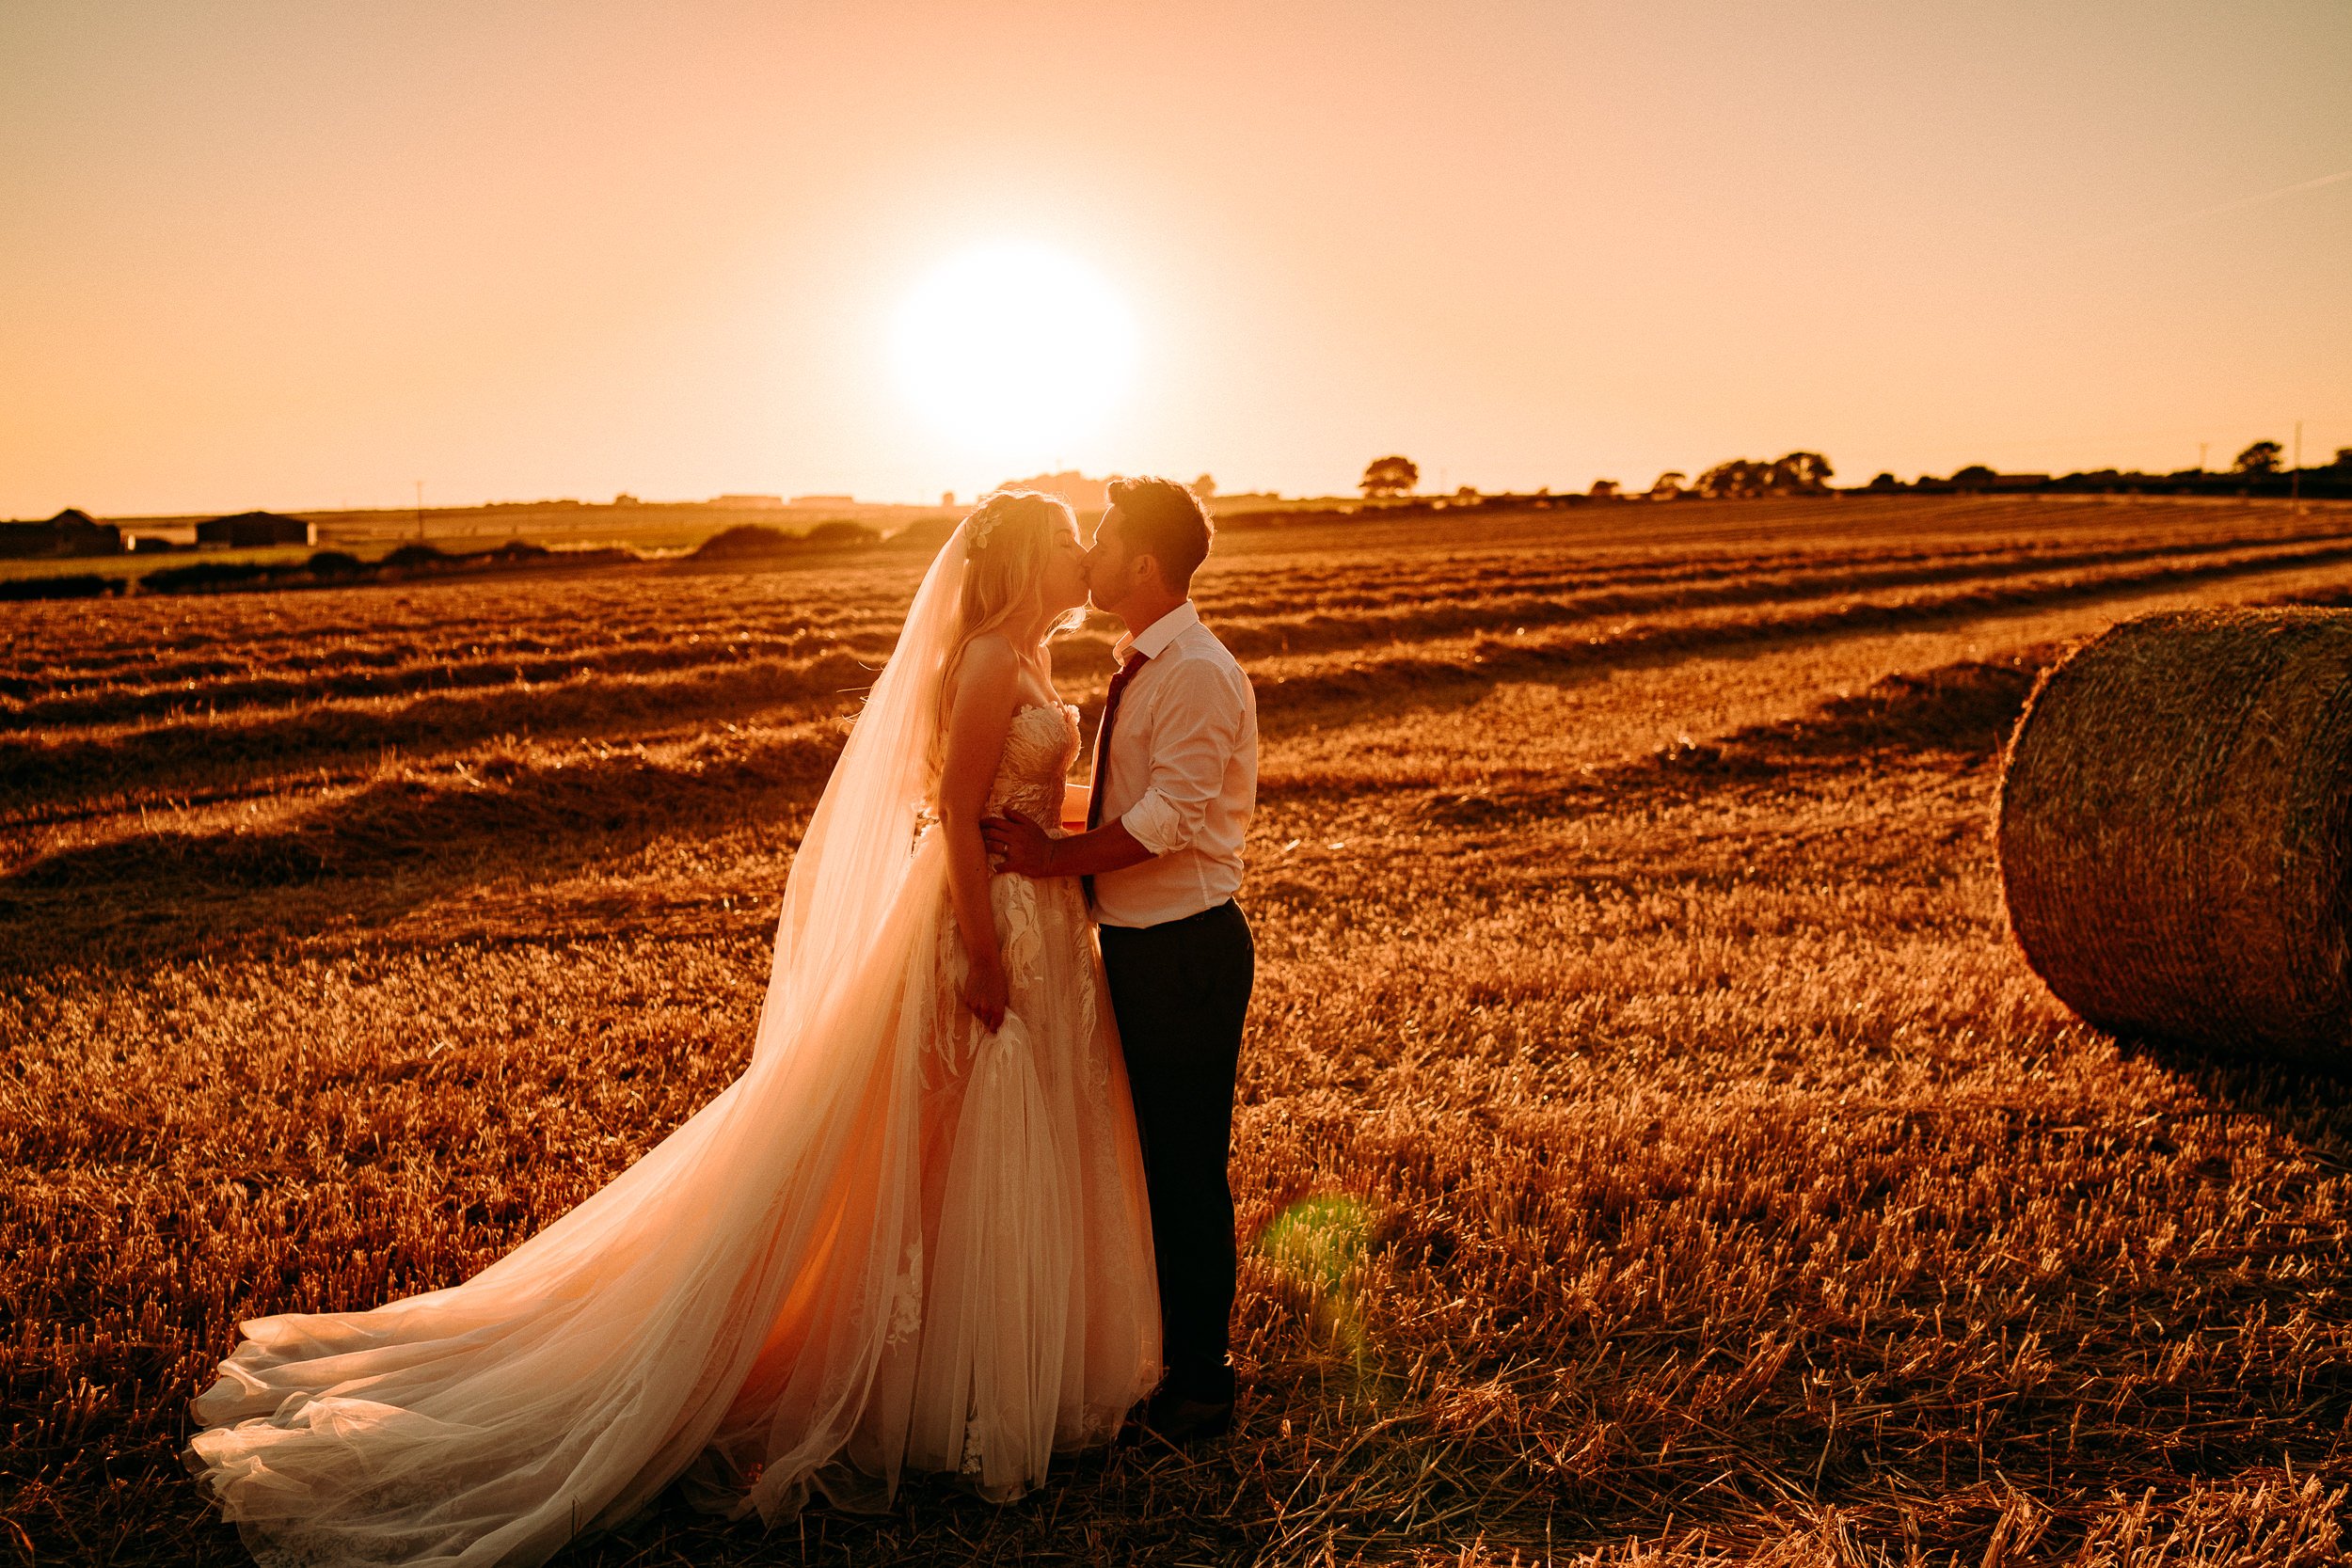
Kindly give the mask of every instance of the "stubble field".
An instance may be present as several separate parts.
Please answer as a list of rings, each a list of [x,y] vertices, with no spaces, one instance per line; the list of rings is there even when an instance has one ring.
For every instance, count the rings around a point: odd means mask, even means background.
[[[2317,1564],[2340,1560],[2352,1453],[2352,1115],[2342,1081],[2118,1043],[2070,1020],[2007,943],[1987,828],[2001,744],[2038,667],[2125,614],[2190,603],[2352,602],[2352,507],[1898,497],[1263,526],[1222,536],[1196,598],[1258,684],[1264,750],[1246,899],[1261,952],[1233,1160],[1244,1247],[1236,1438],[1194,1455],[1144,1448],[1074,1459],[1033,1499],[998,1510],[920,1481],[880,1521],[815,1513],[773,1534],[663,1507],[566,1559],[582,1564],[937,1561]],[[249,1315],[361,1307],[460,1279],[606,1181],[726,1082],[744,1059],[791,848],[925,560],[886,546],[758,572],[613,571],[519,581],[0,607],[0,1549],[38,1563],[238,1561],[177,1462],[190,1397]],[[1065,692],[1099,705],[1110,638],[1090,626],[1059,649]]]

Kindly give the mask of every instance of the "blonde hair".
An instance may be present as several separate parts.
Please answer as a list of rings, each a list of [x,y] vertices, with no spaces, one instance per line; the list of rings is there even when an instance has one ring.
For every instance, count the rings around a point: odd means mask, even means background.
[[[1076,528],[1073,510],[1059,497],[1033,490],[1000,490],[984,497],[961,523],[967,534],[967,556],[953,642],[942,673],[941,716],[944,728],[965,654],[975,641],[990,633],[1024,629],[1043,612],[1043,575],[1059,527]],[[1057,615],[1044,628],[1048,638],[1083,621],[1082,608]]]

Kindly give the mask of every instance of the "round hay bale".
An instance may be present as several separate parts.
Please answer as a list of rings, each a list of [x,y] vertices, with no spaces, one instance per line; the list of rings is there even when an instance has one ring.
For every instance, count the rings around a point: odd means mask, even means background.
[[[2237,1053],[2344,1059],[2352,1041],[2352,974],[2347,963],[2347,803],[2352,800],[2352,612],[2316,610],[2215,610],[2151,614],[2115,626],[2043,673],[2011,738],[1998,800],[1998,855],[2010,924],[2030,965],[2069,1006],[2099,1027]]]

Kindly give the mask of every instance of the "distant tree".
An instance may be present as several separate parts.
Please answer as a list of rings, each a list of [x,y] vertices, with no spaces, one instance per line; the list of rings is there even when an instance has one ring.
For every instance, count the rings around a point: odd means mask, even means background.
[[[1420,474],[1417,465],[1400,454],[1379,457],[1369,464],[1359,483],[1359,487],[1367,499],[1390,498],[1409,493],[1417,486]]]
[[[1204,472],[1199,475],[1190,486],[1192,493],[1199,499],[1205,500],[1213,498],[1216,493],[1216,483],[1212,475]]]
[[[1480,493],[1474,486],[1466,484],[1457,488],[1454,499],[1458,500],[1469,501],[1474,501],[1480,499]]]
[[[637,497],[631,494],[625,492],[616,494],[612,504],[617,507],[622,506],[633,506],[641,504]]]
[[[1821,453],[1800,451],[1788,453],[1773,463],[1767,483],[1768,492],[1774,494],[1820,494],[1826,492],[1833,470],[1827,459]]]
[[[2240,452],[2233,463],[2233,471],[2243,474],[2262,474],[2274,473],[2279,470],[2282,450],[2281,444],[2274,440],[2258,440]]]
[[[1798,450],[1767,464],[1741,458],[1719,464],[1702,473],[1691,487],[1695,493],[1714,499],[1734,499],[1765,496],[1812,495],[1825,493],[1834,471],[1828,460],[1820,453]],[[1663,485],[1668,476],[1661,475],[1660,485]]]
[[[1596,499],[1616,499],[1621,491],[1619,482],[1609,479],[1596,479],[1590,486],[1589,495]]]
[[[2340,469],[2352,470],[2352,447],[2338,448],[2335,452],[2332,467]]]
[[[1902,484],[1891,471],[1881,471],[1870,483],[1868,488],[1872,490],[1889,490],[1900,488]]]
[[[1712,499],[1742,499],[1763,495],[1771,466],[1741,458],[1719,464],[1703,472],[1693,483],[1692,488],[1698,494]]]
[[[1655,500],[1671,499],[1683,494],[1687,482],[1687,477],[1681,470],[1666,470],[1659,475],[1647,491],[1648,498]]]
[[[1950,483],[1958,489],[1980,489],[1991,485],[1997,476],[1994,470],[1986,466],[1979,464],[1966,467],[1955,472],[1951,477]]]

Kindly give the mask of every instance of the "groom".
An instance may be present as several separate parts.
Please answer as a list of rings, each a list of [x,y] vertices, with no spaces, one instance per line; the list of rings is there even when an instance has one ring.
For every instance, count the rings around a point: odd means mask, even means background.
[[[1135,1101],[1153,1229],[1168,1375],[1145,1411],[1145,1426],[1176,1443],[1222,1435],[1230,1425],[1235,1384],[1226,1359],[1236,1269],[1233,1208],[1227,1169],[1238,1054],[1255,964],[1250,930],[1233,897],[1242,879],[1242,844],[1256,799],[1255,697],[1248,678],[1187,598],[1190,579],[1209,550],[1212,526],[1191,491],[1165,478],[1115,480],[1087,569],[1091,603],[1126,625],[1095,746],[1086,832],[1057,840],[1022,816],[989,819],[982,831],[1006,870],[1033,877],[1083,877],[1091,890],[1107,978]]]

